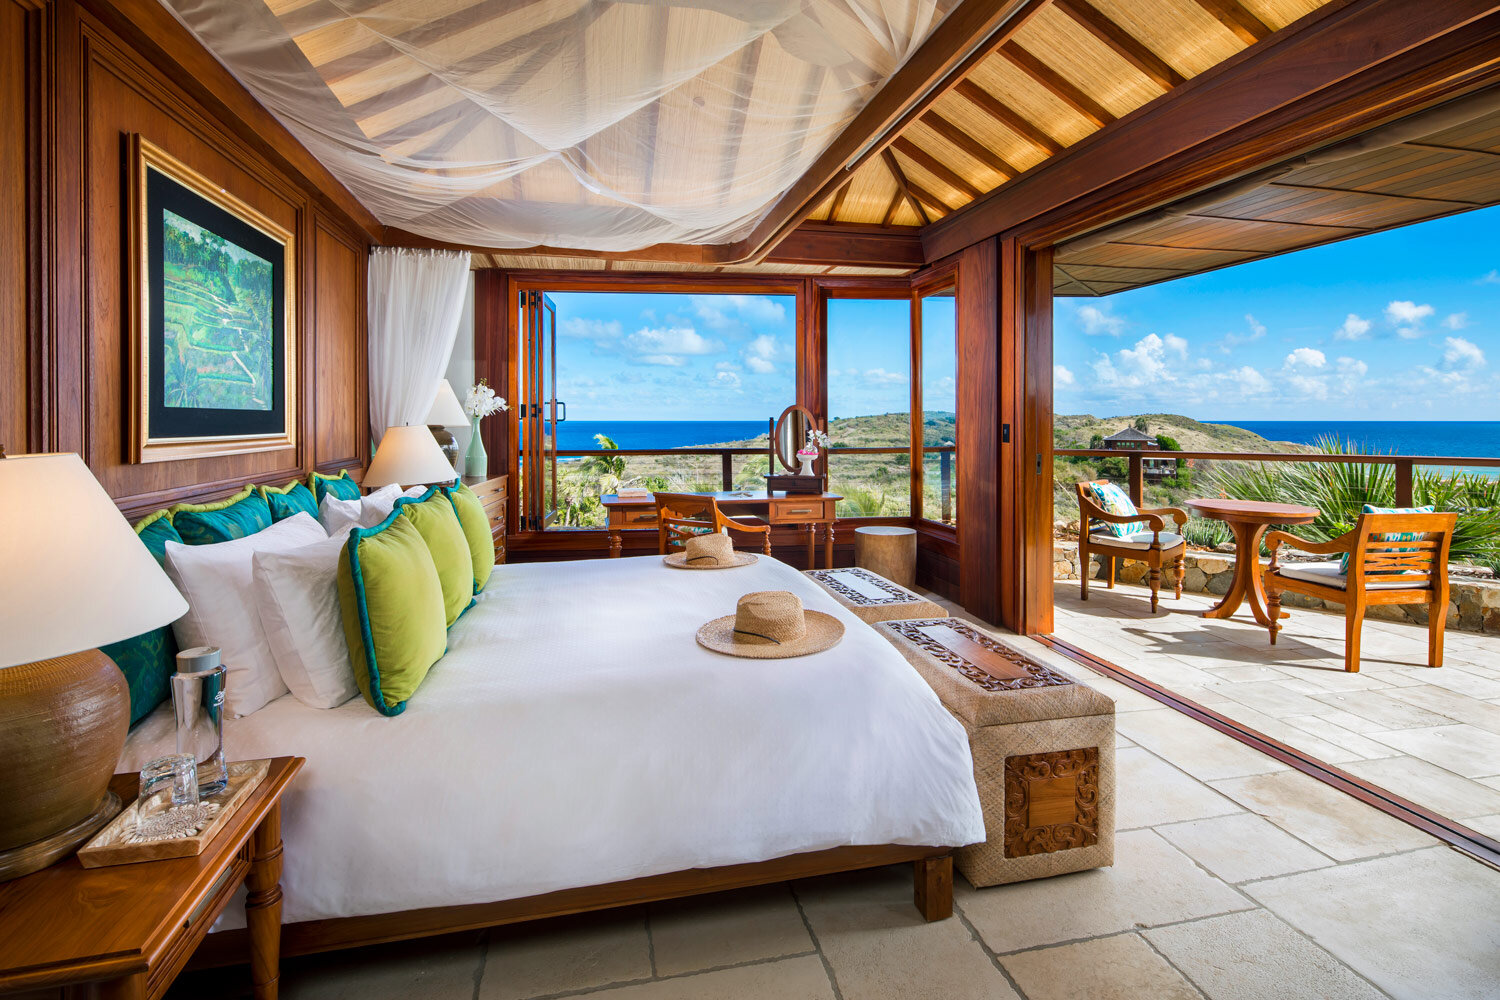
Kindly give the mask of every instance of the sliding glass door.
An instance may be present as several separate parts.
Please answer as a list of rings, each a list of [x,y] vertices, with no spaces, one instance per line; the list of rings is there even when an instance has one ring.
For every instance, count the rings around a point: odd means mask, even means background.
[[[521,356],[518,408],[520,480],[521,530],[534,531],[543,529],[555,519],[557,512],[557,423],[566,417],[566,407],[556,399],[556,309],[550,297],[539,291],[520,292]]]

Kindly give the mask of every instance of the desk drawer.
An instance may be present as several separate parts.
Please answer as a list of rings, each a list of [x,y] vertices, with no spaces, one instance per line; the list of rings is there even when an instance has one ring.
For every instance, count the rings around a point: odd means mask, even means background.
[[[812,497],[806,500],[785,499],[772,501],[770,505],[770,521],[778,523],[826,520],[832,518],[832,502]]]
[[[610,528],[658,528],[658,519],[655,507],[643,509],[628,509],[611,511],[609,518]]]

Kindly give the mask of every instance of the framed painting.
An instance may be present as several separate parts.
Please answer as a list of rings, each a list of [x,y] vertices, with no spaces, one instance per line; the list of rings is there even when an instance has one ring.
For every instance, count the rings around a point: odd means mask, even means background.
[[[140,463],[203,458],[295,448],[297,391],[294,234],[140,136],[129,138],[131,413],[133,458]]]

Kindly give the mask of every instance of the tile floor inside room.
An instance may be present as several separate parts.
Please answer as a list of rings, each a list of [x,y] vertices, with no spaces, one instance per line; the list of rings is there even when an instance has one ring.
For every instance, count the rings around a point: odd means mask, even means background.
[[[1118,702],[1117,858],[1110,868],[976,891],[957,877],[954,918],[925,925],[913,905],[910,868],[901,866],[443,938],[285,961],[281,995],[291,1000],[509,1000],[580,996],[626,1000],[708,1000],[836,998],[843,1000],[1052,1000],[1330,998],[1495,998],[1500,987],[1500,872],[1118,683],[1079,669],[1076,674]],[[188,974],[169,997],[249,997],[247,971],[240,968]],[[1094,601],[1078,612],[1058,584],[1059,625],[1104,634]],[[1126,629],[1141,616],[1121,615]]]

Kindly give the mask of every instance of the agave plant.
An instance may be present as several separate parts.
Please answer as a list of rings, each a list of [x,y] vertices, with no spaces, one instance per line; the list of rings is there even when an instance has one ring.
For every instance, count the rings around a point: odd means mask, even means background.
[[[1353,529],[1365,504],[1395,506],[1395,473],[1393,465],[1380,462],[1362,463],[1310,462],[1227,464],[1216,469],[1214,480],[1225,496],[1240,499],[1314,506],[1321,512],[1313,522],[1291,530],[1319,541],[1331,540]],[[1437,511],[1452,511],[1459,515],[1452,541],[1450,559],[1494,567],[1500,564],[1500,479],[1451,469],[1420,468],[1413,474],[1413,505],[1432,505]],[[1375,457],[1385,455],[1335,437],[1318,438],[1315,449],[1326,454]]]

